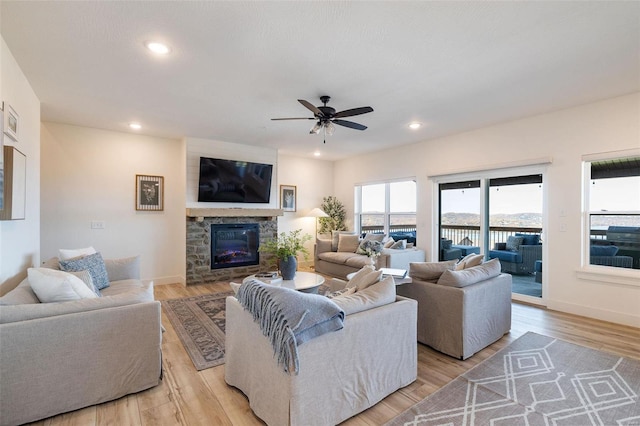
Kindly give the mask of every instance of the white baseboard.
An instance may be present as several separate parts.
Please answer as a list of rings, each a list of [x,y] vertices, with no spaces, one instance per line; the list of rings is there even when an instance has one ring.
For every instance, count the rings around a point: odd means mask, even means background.
[[[185,277],[179,276],[170,276],[168,277],[157,277],[150,279],[154,281],[154,286],[179,283],[180,284],[185,285],[186,281]]]
[[[569,303],[550,300],[547,300],[547,305],[548,309],[569,313],[610,322],[636,327],[640,327],[640,316],[636,315],[626,314],[613,311],[586,306]]]

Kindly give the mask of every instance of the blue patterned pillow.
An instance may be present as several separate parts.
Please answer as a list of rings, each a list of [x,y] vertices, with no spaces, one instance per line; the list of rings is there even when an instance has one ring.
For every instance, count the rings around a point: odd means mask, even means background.
[[[95,253],[83,257],[66,260],[60,260],[59,262],[61,271],[72,272],[87,270],[91,276],[94,285],[99,291],[110,286],[107,272],[104,261],[100,253]]]

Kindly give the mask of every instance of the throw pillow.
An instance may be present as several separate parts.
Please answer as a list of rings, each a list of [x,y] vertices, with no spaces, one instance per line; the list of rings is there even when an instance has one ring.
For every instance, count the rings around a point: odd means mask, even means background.
[[[366,241],[370,240],[375,241],[381,242],[384,240],[385,236],[385,234],[367,233],[366,235],[365,233],[363,240]]]
[[[326,294],[326,298],[327,297],[331,299],[342,295],[347,295],[354,294],[356,291],[356,287],[352,287],[350,288],[346,288],[330,293]]]
[[[399,240],[394,243],[390,248],[393,249],[399,249],[403,250],[406,249],[407,241],[406,239],[402,239],[404,240]]]
[[[140,279],[140,256],[132,256],[132,257],[113,259],[105,259],[105,265],[110,282],[129,279]]]
[[[352,294],[336,296],[332,299],[345,313],[345,315],[349,315],[388,304],[395,302],[396,298],[396,288],[395,283],[392,277],[388,277],[383,280],[376,283],[361,291],[358,291]]]
[[[592,245],[590,248],[590,255],[593,256],[615,256],[617,253],[619,249],[617,246],[611,245],[606,246]]]
[[[437,283],[442,285],[460,288],[486,280],[499,275],[501,270],[499,259],[492,259],[492,260],[477,266],[458,271],[447,270],[443,272]]]
[[[512,251],[518,251],[523,242],[523,237],[509,236],[506,243],[506,249]]]
[[[106,268],[102,257],[100,253],[95,253],[93,254],[79,258],[67,260],[60,260],[60,269],[65,272],[88,270],[91,275],[94,285],[100,290],[106,288],[110,285]]]
[[[381,279],[382,275],[382,271],[376,271],[372,265],[367,265],[355,274],[348,282],[345,288],[356,288],[356,291],[360,291],[376,283]]]
[[[82,257],[88,255],[96,253],[96,250],[90,246],[91,247],[76,249],[59,249],[59,260],[66,260],[78,257]]]
[[[240,283],[230,282],[230,285],[235,294],[237,295],[239,289],[241,285]]]
[[[395,245],[395,241],[394,239],[389,237],[383,244],[383,248],[390,248],[394,243]]]
[[[86,286],[84,282],[72,274],[47,268],[29,268],[27,272],[30,286],[40,301],[44,303],[55,302],[61,302],[89,298],[96,298],[97,296]]]
[[[540,234],[526,234],[516,233],[515,236],[518,237],[523,237],[523,245],[539,245],[540,241]]]
[[[93,282],[92,278],[88,270],[82,270],[84,271],[80,271],[68,272],[71,274],[77,277],[82,280],[87,287],[95,294],[99,297],[102,297],[102,295],[98,289],[95,286]]]
[[[338,245],[337,252],[346,252],[355,253],[359,245],[359,236],[351,234],[339,234]]]
[[[350,235],[354,235],[354,233],[349,231],[332,231],[332,251],[334,251],[334,252],[338,250],[339,236],[339,235],[344,234]]]
[[[53,257],[44,262],[41,266],[47,268],[51,269],[60,270],[59,263],[59,258],[57,257]]]
[[[427,281],[439,279],[445,270],[449,270],[453,269],[456,263],[456,260],[449,260],[451,261],[437,262],[410,262],[409,275],[414,278]]]
[[[484,257],[484,255],[471,253],[466,256],[462,259],[456,264],[455,270],[461,270],[482,264]]]

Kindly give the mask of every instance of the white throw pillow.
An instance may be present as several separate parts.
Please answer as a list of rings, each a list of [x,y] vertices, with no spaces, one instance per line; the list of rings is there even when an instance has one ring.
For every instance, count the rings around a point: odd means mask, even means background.
[[[98,297],[94,292],[90,290],[84,282],[79,278],[69,273],[46,268],[28,268],[28,280],[32,289],[40,301],[44,303],[55,302],[59,302]]]
[[[59,260],[68,260],[73,258],[80,257],[96,253],[96,250],[90,246],[91,247],[76,249],[59,249]]]
[[[396,288],[395,283],[392,277],[388,277],[383,280],[376,283],[361,291],[358,291],[352,294],[337,296],[332,299],[345,313],[345,315],[349,315],[395,302],[396,298]]]

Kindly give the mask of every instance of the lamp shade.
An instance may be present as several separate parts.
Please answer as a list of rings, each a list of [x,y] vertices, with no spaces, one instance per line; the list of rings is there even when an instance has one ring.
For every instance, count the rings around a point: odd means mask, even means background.
[[[328,217],[330,216],[319,208],[313,208],[307,215],[307,217]]]

